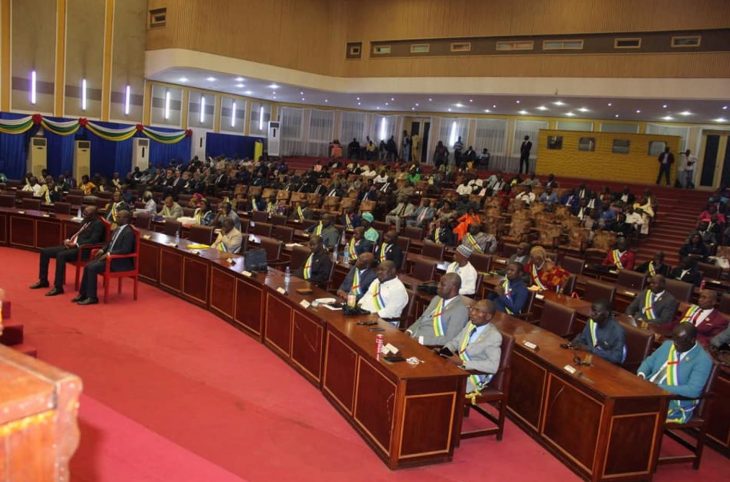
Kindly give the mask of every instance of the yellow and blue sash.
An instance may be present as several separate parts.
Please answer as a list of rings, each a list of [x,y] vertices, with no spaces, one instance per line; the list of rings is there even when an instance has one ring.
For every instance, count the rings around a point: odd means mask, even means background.
[[[483,253],[483,251],[480,246],[477,242],[473,235],[470,234],[472,233],[466,233],[466,239],[473,251],[477,253]]]
[[[680,321],[680,323],[684,322],[688,322],[696,326],[696,321],[703,310],[697,305],[691,305],[687,310]]]
[[[656,272],[653,261],[650,261],[648,267],[648,271],[649,275],[653,277],[654,276],[656,275]]]
[[[321,221],[315,228],[313,232],[314,235],[321,235],[323,229],[323,225]]]
[[[511,303],[512,299],[511,294],[512,294],[512,290],[510,286],[509,279],[505,278],[503,282],[502,281],[502,286],[504,290],[504,295]],[[511,315],[515,314],[514,313],[510,308],[505,305],[505,310],[507,314]]]
[[[645,296],[644,302],[644,306],[642,312],[647,320],[656,320],[656,315],[653,309],[653,302],[652,297],[653,293],[649,290],[647,290]]]
[[[441,232],[441,228],[436,228],[434,231],[434,242],[437,244],[442,244],[440,238],[441,238],[440,234]]]
[[[348,251],[351,258],[357,258],[356,243],[356,242],[353,236],[348,244]]]
[[[532,280],[535,285],[541,290],[546,290],[546,288],[539,278],[539,273],[537,269],[535,264],[532,264],[531,273]]]
[[[461,342],[459,350],[459,355],[463,362],[471,361],[471,358],[466,351],[471,337],[472,331],[475,327],[470,320],[467,324],[464,337]],[[475,387],[476,390],[481,390],[491,379],[493,375],[489,374],[481,375],[472,374],[468,378]]]
[[[304,216],[302,208],[298,204],[297,209],[297,215],[300,221],[302,221],[304,220]]]
[[[597,332],[597,324],[592,318],[588,320],[589,329],[591,338],[592,346],[595,347],[598,345]]]
[[[443,321],[444,301],[442,297],[438,302],[433,312],[432,319],[433,326],[434,332],[434,336],[441,337],[445,336],[445,331]]]
[[[386,253],[387,249],[390,245],[383,242],[381,245],[379,260],[381,262],[387,261],[386,260]]]
[[[377,283],[375,291],[373,295],[373,301],[375,305],[377,311],[382,310],[385,306],[384,298],[381,293],[381,285],[379,279],[374,282]]]
[[[349,215],[345,214],[345,220],[346,228],[349,229],[353,229],[353,224],[352,226],[351,220]]]
[[[613,251],[612,249],[612,256],[613,262],[617,269],[624,269],[621,259],[620,251],[618,249],[614,249]]]
[[[313,254],[310,254],[305,263],[303,270],[303,275],[305,280],[307,280],[311,278],[311,270],[313,259]]]
[[[692,416],[694,410],[700,401],[697,400],[670,400],[667,418],[667,422],[678,423],[686,423]],[[666,363],[666,385],[673,386],[679,385],[679,367],[681,362],[689,352],[685,352],[680,355],[676,352],[676,348],[673,343],[670,347]]]
[[[360,279],[359,270],[360,269],[356,268],[354,270],[352,284],[351,289],[358,297],[361,293],[360,292]]]

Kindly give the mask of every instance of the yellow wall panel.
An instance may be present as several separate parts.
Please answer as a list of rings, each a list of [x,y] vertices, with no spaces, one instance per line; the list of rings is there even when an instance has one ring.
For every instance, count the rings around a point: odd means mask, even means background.
[[[655,182],[658,171],[657,156],[649,155],[649,142],[654,141],[665,141],[675,156],[675,162],[679,161],[678,153],[680,138],[676,136],[618,133],[587,132],[543,129],[538,135],[539,155],[536,166],[536,173],[543,175],[552,173],[558,176],[592,179],[598,180],[649,183]],[[628,154],[612,153],[613,139],[630,140],[630,150]],[[590,137],[595,139],[595,151],[581,151],[577,148],[581,137]],[[548,136],[563,136],[562,149],[548,149],[547,143]]]
[[[147,0],[116,0],[114,16],[112,79],[112,88],[110,118],[137,123],[142,121],[144,86],[144,57],[146,30]],[[124,102],[126,85],[130,85],[132,95],[129,115],[124,114]]]
[[[67,15],[66,48],[66,84],[65,115],[95,118],[101,117],[101,97],[103,74],[103,59],[105,16],[105,1],[99,0],[68,0]],[[87,79],[87,108],[84,112],[81,107],[81,86],[83,77]]]

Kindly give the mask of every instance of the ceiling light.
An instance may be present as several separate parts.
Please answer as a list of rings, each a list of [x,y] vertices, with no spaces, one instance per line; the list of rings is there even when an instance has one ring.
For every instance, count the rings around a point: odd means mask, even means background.
[[[211,76],[210,76],[206,78],[207,81],[212,82],[216,81],[216,78]]]
[[[303,101],[305,101],[305,98],[303,97],[300,99]]]
[[[378,106],[376,106],[376,110],[380,110],[380,107]]]
[[[485,114],[486,113],[490,113],[491,111],[488,109],[484,109]]]
[[[520,103],[520,100],[518,100],[514,101],[518,104]]]
[[[615,118],[619,118],[619,114],[615,114]]]
[[[179,82],[184,83],[188,82],[189,79],[186,77],[181,77],[177,80],[179,80]]]
[[[613,104],[609,102],[608,104],[607,102],[607,106],[611,107],[612,105]]]
[[[492,104],[494,105],[491,107],[496,109],[496,104]]]
[[[581,112],[586,113],[584,112],[589,112],[589,109],[584,107],[582,107],[577,109],[579,110],[577,111]]]
[[[242,82],[246,80],[244,78],[239,76],[234,79],[237,82]]]
[[[728,120],[722,117],[712,120],[715,122],[722,123],[728,122]]]
[[[668,115],[663,117],[660,119],[667,121],[671,121],[675,119],[671,116]]]
[[[456,106],[454,107],[460,108],[464,107],[464,105],[460,103],[457,103],[453,105]]]
[[[418,107],[419,107],[419,103],[415,103],[415,106]]]
[[[273,83],[268,86],[268,87],[275,90],[279,88],[279,86],[277,84]]]
[[[546,111],[549,109],[546,106],[542,105],[535,108],[538,110],[542,111]]]
[[[450,112],[453,110],[450,108],[448,108],[447,111]]]
[[[428,98],[428,101],[431,102],[432,102],[432,98]]]
[[[247,95],[251,95],[254,93],[250,90],[248,90],[243,93]]]
[[[726,105],[722,107],[722,110],[727,110],[728,108],[728,106]]]
[[[565,104],[565,103],[559,100],[558,101],[554,101],[553,104],[553,105],[560,106],[564,106]]]
[[[693,114],[689,111],[683,111],[678,114],[684,116],[689,116]]]
[[[395,101],[395,99],[393,98],[389,99],[392,101]]]
[[[415,107],[411,107],[411,110],[414,111],[415,111]]]
[[[385,106],[388,106],[390,104],[387,102],[385,102]]]
[[[641,111],[642,110],[638,109],[636,111],[637,114],[641,113]]]
[[[357,105],[360,106],[361,104],[361,102],[357,102]]]
[[[241,83],[236,84],[236,87],[239,88],[244,88],[245,86],[245,84]]]
[[[328,99],[324,99],[324,102],[327,103],[328,103]]]
[[[360,101],[360,97],[356,97],[356,100],[359,101]]]
[[[572,117],[577,115],[573,112],[566,112],[565,115],[569,117]]]
[[[469,99],[469,103],[473,103],[473,99]]]
[[[304,92],[302,91],[300,91],[300,95],[304,95]]]
[[[520,110],[518,113],[521,115],[525,115],[529,114],[529,112],[525,110]]]
[[[668,107],[667,104],[663,104],[662,107],[662,108],[666,109]]]

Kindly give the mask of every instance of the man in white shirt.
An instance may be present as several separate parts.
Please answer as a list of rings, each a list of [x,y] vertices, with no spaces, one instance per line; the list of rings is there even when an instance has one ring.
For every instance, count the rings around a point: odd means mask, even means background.
[[[383,184],[388,182],[389,180],[389,176],[387,175],[385,170],[382,170],[373,180],[374,185],[375,184]]]
[[[456,191],[459,195],[463,196],[464,195],[468,195],[472,194],[472,187],[468,185],[467,181],[465,179],[462,183],[457,186]]]
[[[360,308],[371,313],[375,313],[381,318],[397,326],[400,318],[409,301],[409,297],[404,285],[396,276],[396,265],[391,261],[386,260],[379,264],[376,272],[377,276],[376,280],[372,282],[366,294],[359,300],[358,304]]]
[[[531,191],[533,190],[531,185],[527,185],[524,191],[521,192],[514,198],[518,201],[524,202],[528,207],[535,201],[536,197],[535,193]]]
[[[625,222],[633,226],[636,231],[640,231],[644,221],[642,216],[634,210],[633,206],[629,206],[625,215]]]
[[[688,148],[681,156],[679,177],[682,188],[694,189],[694,172],[697,162],[697,157],[691,154],[691,152]]]
[[[446,273],[455,273],[459,275],[461,279],[461,287],[458,294],[469,296],[475,296],[477,279],[478,275],[476,270],[469,261],[469,258],[473,252],[468,246],[462,244],[457,247],[454,256],[454,261],[447,268]]]

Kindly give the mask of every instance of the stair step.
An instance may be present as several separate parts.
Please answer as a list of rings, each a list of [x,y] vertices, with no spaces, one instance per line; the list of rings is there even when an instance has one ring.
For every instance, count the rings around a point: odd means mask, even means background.
[[[14,345],[12,348],[28,356],[32,357],[37,358],[37,348],[31,345],[24,343],[18,345]]]
[[[3,321],[3,331],[1,336],[0,334],[0,344],[9,346],[21,344],[23,343],[24,325],[19,322],[11,320]]]

